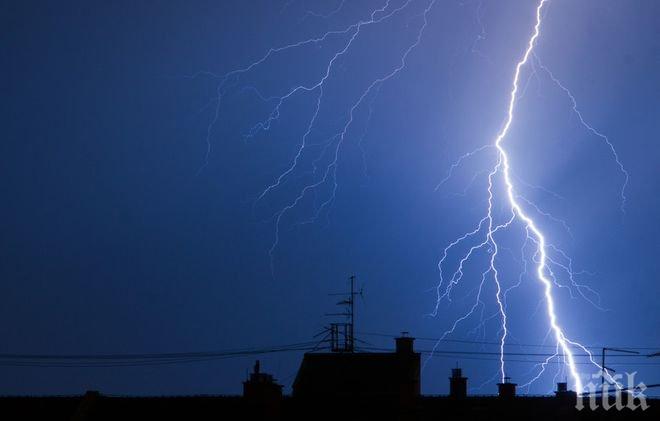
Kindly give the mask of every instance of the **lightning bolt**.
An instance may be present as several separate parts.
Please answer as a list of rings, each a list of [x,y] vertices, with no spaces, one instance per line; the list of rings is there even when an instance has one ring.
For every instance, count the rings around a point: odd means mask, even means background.
[[[254,207],[280,187],[296,173],[310,149],[321,147],[320,152],[312,162],[314,181],[305,184],[294,197],[270,217],[274,222],[274,238],[268,253],[270,257],[271,271],[274,272],[274,253],[279,244],[282,220],[287,213],[297,207],[308,194],[324,186],[330,186],[330,194],[315,210],[313,216],[299,224],[311,223],[317,220],[321,213],[333,204],[338,189],[337,170],[342,147],[355,120],[357,111],[370,96],[369,109],[370,116],[374,101],[382,84],[391,79],[406,67],[408,56],[420,43],[422,35],[428,24],[428,15],[437,0],[426,0],[421,12],[413,17],[421,17],[422,23],[417,29],[417,35],[401,56],[399,64],[371,82],[349,109],[346,119],[339,130],[320,143],[312,143],[311,140],[322,112],[326,84],[340,60],[350,52],[355,41],[367,27],[382,23],[411,8],[411,3],[420,3],[413,0],[386,0],[381,6],[370,11],[366,19],[362,19],[343,28],[326,32],[321,35],[282,46],[270,48],[263,56],[245,66],[220,75],[207,71],[200,72],[188,77],[193,78],[207,76],[218,80],[215,96],[215,108],[206,132],[205,142],[206,146],[204,161],[198,172],[202,172],[208,164],[212,148],[211,138],[215,127],[220,120],[222,104],[229,91],[237,86],[242,78],[277,55],[289,51],[311,46],[323,46],[330,40],[338,39],[342,41],[326,63],[323,72],[311,83],[297,85],[282,94],[266,97],[259,92],[256,87],[243,87],[240,92],[253,92],[262,101],[273,105],[265,119],[257,122],[244,135],[244,139],[252,139],[260,133],[269,131],[274,123],[280,118],[284,104],[298,95],[310,94],[314,96],[313,114],[306,124],[306,128],[301,138],[290,164],[269,184],[258,194],[254,202]],[[330,13],[322,14],[309,11],[304,16],[327,19],[340,12],[347,1],[343,0]],[[358,143],[358,147],[362,148],[363,134]],[[321,164],[328,154],[330,162]],[[291,3],[287,1],[283,10]]]
[[[295,198],[274,214],[275,230],[274,240],[269,250],[272,272],[273,268],[274,251],[279,244],[281,224],[285,214],[295,208],[305,197],[308,193],[331,182],[331,192],[327,199],[318,206],[313,217],[305,222],[307,223],[315,221],[321,213],[334,202],[338,186],[336,174],[340,152],[349,131],[355,119],[356,111],[372,93],[377,94],[380,86],[400,73],[406,66],[409,55],[420,43],[424,32],[428,24],[428,15],[437,0],[431,0],[419,15],[422,19],[422,23],[417,31],[417,35],[401,56],[399,64],[390,71],[372,81],[352,105],[349,110],[347,119],[341,130],[330,138],[325,144],[326,148],[333,145],[330,163],[325,168],[320,179],[303,187]],[[337,59],[346,54],[359,34],[362,27],[381,22],[404,10],[413,0],[407,0],[398,7],[389,10],[390,4],[389,0],[383,7],[372,12],[371,17],[368,21],[363,21],[351,26],[351,35],[343,49],[334,55],[327,65],[325,73],[317,83],[311,86],[297,86],[281,97],[268,118],[264,121],[259,123],[250,131],[250,136],[261,130],[268,130],[272,122],[278,118],[282,104],[293,95],[300,91],[319,91],[316,101],[314,114],[310,120],[299,147],[290,166],[259,194],[256,201],[259,202],[271,192],[281,186],[288,176],[294,172],[298,166],[304,152],[308,146],[308,139],[312,132],[320,112],[323,96],[324,85],[328,78]],[[314,162],[314,175],[317,170],[317,163],[325,152],[325,147],[324,152]],[[369,103],[370,111],[373,102]]]
[[[313,215],[297,224],[313,223],[333,205],[338,191],[337,171],[344,144],[353,131],[358,114],[366,104],[368,113],[366,125],[358,136],[357,146],[361,150],[364,173],[367,177],[365,153],[362,143],[366,135],[376,99],[382,86],[405,69],[410,55],[419,45],[429,22],[429,14],[438,0],[387,0],[379,7],[368,11],[364,18],[342,28],[326,32],[318,36],[270,49],[262,56],[245,66],[221,75],[202,71],[191,77],[208,76],[218,80],[214,97],[215,108],[206,131],[206,150],[201,172],[209,162],[212,134],[220,119],[223,102],[229,92],[236,88],[241,93],[251,93],[269,107],[267,113],[243,134],[247,140],[270,130],[280,118],[287,103],[295,97],[305,95],[312,99],[311,117],[305,120],[293,156],[283,170],[255,196],[255,207],[297,176],[310,176],[283,206],[270,216],[274,226],[273,241],[268,251],[272,272],[275,252],[279,244],[284,217],[310,195],[314,194]],[[609,138],[587,123],[572,92],[543,65],[534,50],[540,34],[543,12],[549,0],[539,0],[535,9],[535,23],[522,54],[515,66],[503,124],[493,141],[461,156],[450,166],[445,176],[436,186],[437,191],[454,175],[454,171],[466,161],[487,152],[495,161],[475,176],[468,187],[482,174],[487,174],[487,201],[483,215],[475,226],[451,242],[443,249],[438,263],[439,281],[436,287],[436,303],[431,315],[438,316],[442,301],[451,302],[453,289],[463,281],[467,267],[475,258],[486,258],[480,279],[473,304],[445,330],[433,349],[451,335],[481,307],[481,325],[498,316],[501,328],[498,332],[499,360],[497,376],[503,381],[506,376],[505,346],[511,335],[507,310],[507,297],[510,292],[521,285],[524,276],[533,276],[542,289],[549,334],[554,338],[556,353],[534,368],[539,372],[523,385],[528,387],[542,376],[550,362],[556,358],[569,373],[576,391],[584,389],[577,366],[575,350],[585,353],[591,364],[601,369],[587,348],[568,336],[556,311],[555,290],[567,289],[572,298],[577,295],[601,309],[599,294],[587,285],[578,282],[571,258],[559,248],[548,241],[535,219],[543,217],[561,225],[571,236],[571,230],[567,223],[540,208],[519,191],[519,186],[539,189],[556,198],[560,196],[542,187],[528,184],[515,175],[505,142],[514,121],[516,108],[533,76],[538,79],[537,68],[542,70],[567,96],[582,126],[599,139],[609,148],[624,178],[620,193],[621,211],[625,211],[626,193],[629,176]],[[419,24],[415,25],[412,39],[401,51],[398,62],[366,82],[359,94],[341,115],[341,121],[328,133],[321,133],[319,120],[323,114],[328,82],[365,29],[412,11]],[[275,95],[264,95],[254,86],[237,87],[250,72],[281,53],[301,48],[326,46],[329,39],[336,42],[320,73],[309,77],[312,81],[300,83]],[[515,284],[508,287],[500,280],[501,234],[519,226],[524,236],[521,252],[524,269]],[[492,282],[497,312],[484,320],[484,293],[488,282]],[[477,23],[482,30],[470,48],[473,53],[486,57],[476,46],[487,37],[482,20],[483,9],[480,2],[477,9]],[[340,0],[334,9],[325,14],[308,11],[304,17],[328,19],[342,11],[346,1]],[[446,269],[451,258],[462,247],[456,263],[451,270]],[[521,81],[521,72],[529,65],[532,71],[527,81]],[[506,215],[503,219],[498,210],[499,201],[505,202]],[[322,187],[328,193],[317,201],[316,194]],[[312,167],[310,171],[304,172],[303,161]],[[293,2],[289,1],[283,6],[282,12]],[[560,284],[560,275],[569,281]]]
[[[483,272],[475,302],[471,308],[453,323],[436,344],[454,332],[459,324],[471,316],[481,302],[482,291],[487,275],[492,279],[496,290],[495,297],[501,322],[499,337],[500,360],[499,375],[502,383],[506,375],[504,350],[509,332],[507,323],[506,294],[521,283],[520,277],[518,283],[505,290],[499,278],[497,258],[500,247],[495,234],[517,222],[524,228],[525,236],[522,253],[528,242],[536,246],[532,260],[535,265],[535,278],[541,284],[548,323],[556,344],[556,352],[540,364],[540,372],[523,386],[528,387],[539,379],[552,359],[561,356],[573,382],[576,391],[580,392],[584,389],[573,350],[577,348],[584,352],[592,364],[602,370],[586,347],[567,336],[556,310],[554,291],[555,287],[565,287],[572,291],[569,286],[559,284],[551,266],[557,267],[567,273],[571,285],[584,298],[596,306],[601,307],[584,295],[583,290],[587,290],[593,295],[598,295],[587,286],[576,282],[572,261],[564,252],[548,242],[545,235],[524,205],[541,215],[561,224],[570,233],[568,225],[562,220],[555,218],[525,198],[517,191],[505,140],[514,121],[516,106],[525,88],[520,88],[521,73],[524,67],[534,59],[549,76],[570,98],[573,110],[577,115],[582,125],[607,144],[625,178],[621,192],[622,211],[626,205],[625,188],[628,182],[628,174],[621,163],[613,145],[607,137],[586,123],[571,92],[538,60],[533,51],[540,34],[543,10],[549,0],[540,0],[535,11],[535,23],[522,56],[515,66],[504,123],[493,142],[461,156],[451,165],[447,174],[439,184],[438,189],[452,176],[454,170],[466,160],[483,151],[493,148],[497,151],[497,161],[488,176],[488,204],[485,215],[473,230],[459,237],[444,248],[438,264],[440,279],[437,289],[437,300],[433,315],[437,314],[440,302],[445,298],[449,300],[453,287],[463,279],[465,267],[478,251],[486,249],[490,255],[487,269]],[[496,224],[493,203],[495,195],[495,182],[502,182],[506,203],[512,216],[504,223]],[[457,268],[447,281],[444,276],[443,269],[453,249],[476,238],[481,238],[476,244],[471,246],[458,260]],[[558,256],[554,258],[551,252]]]
[[[494,248],[490,260],[489,272],[493,272],[493,277],[497,290],[497,300],[502,317],[502,334],[500,338],[500,366],[501,382],[506,377],[504,351],[507,334],[506,314],[500,297],[500,293],[502,289],[495,263],[499,245],[495,239],[493,225],[493,180],[495,175],[502,173],[509,205],[515,218],[520,219],[524,225],[527,237],[537,245],[537,251],[539,258],[536,270],[539,281],[543,284],[549,322],[559,346],[567,356],[567,361],[577,391],[581,391],[583,387],[581,379],[575,364],[575,359],[565,334],[558,322],[552,290],[553,283],[547,276],[547,262],[546,239],[533,220],[524,210],[518,200],[511,175],[509,157],[503,143],[513,122],[515,109],[519,87],[520,74],[523,67],[527,63],[539,36],[542,19],[542,9],[548,0],[540,0],[536,10],[536,20],[533,33],[528,41],[527,46],[521,59],[516,65],[508,104],[506,120],[501,130],[495,138],[494,145],[499,155],[497,164],[489,174],[488,196],[489,195],[487,215],[482,221],[488,221],[488,229],[486,233],[486,240],[477,246],[479,248],[489,244]],[[470,257],[471,251],[461,261],[461,265]]]

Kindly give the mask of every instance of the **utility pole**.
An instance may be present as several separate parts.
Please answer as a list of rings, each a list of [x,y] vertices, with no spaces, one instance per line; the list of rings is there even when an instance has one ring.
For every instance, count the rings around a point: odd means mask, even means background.
[[[355,321],[355,304],[354,306],[355,298],[354,286],[355,282],[355,275],[350,275],[350,299],[349,297],[350,304],[350,339],[351,349],[354,349],[354,335],[355,329],[354,331]]]

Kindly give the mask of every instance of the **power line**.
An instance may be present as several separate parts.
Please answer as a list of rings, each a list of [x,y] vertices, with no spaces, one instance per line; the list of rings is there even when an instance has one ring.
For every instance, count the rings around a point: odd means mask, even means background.
[[[118,353],[98,354],[30,354],[8,353],[0,354],[0,359],[9,359],[13,358],[26,359],[61,360],[98,360],[109,359],[113,360],[122,359],[140,359],[163,358],[180,358],[211,357],[256,352],[261,352],[265,350],[291,349],[301,347],[307,347],[317,343],[313,341],[283,345],[258,348],[256,347],[232,349],[217,351],[162,353],[138,353],[122,354]]]
[[[422,341],[426,341],[469,344],[490,345],[495,345],[499,346],[501,342],[467,340],[453,339],[444,339],[428,337],[415,337],[415,340]],[[545,348],[556,348],[556,345],[536,344],[505,343],[505,346],[532,347]],[[357,332],[361,335],[392,338],[396,338],[399,334],[392,334],[372,332]],[[660,349],[660,345],[653,347],[616,346],[619,348],[646,350],[655,350]],[[584,346],[588,349],[601,349],[603,346]]]
[[[0,354],[0,366],[27,367],[59,367],[63,368],[92,367],[119,367],[165,365],[200,362],[255,355],[286,352],[312,351],[319,348],[312,345],[318,345],[317,341],[300,343],[273,347],[238,349],[221,351],[201,352],[130,354],[4,354]]]
[[[460,358],[460,360],[469,360],[492,361],[499,361],[499,357],[494,357],[490,358],[486,356],[481,357],[477,356],[472,356],[445,354],[435,354],[431,357],[438,358],[448,358],[453,359]],[[638,362],[633,362],[630,361],[626,362],[616,362],[608,363],[608,365],[613,365],[642,366],[659,366],[660,363]],[[506,362],[541,364],[546,362],[546,359],[507,359]],[[594,365],[590,362],[574,362],[578,365]],[[547,362],[548,365],[558,363],[551,360]],[[562,355],[558,355],[554,358],[560,359]],[[558,362],[563,364],[563,362],[559,361]]]
[[[498,356],[503,355],[499,352],[479,351],[441,350],[436,350],[418,350],[416,351],[422,354],[428,354],[432,355],[439,354],[464,355],[485,355]],[[543,353],[521,352],[504,352],[503,356],[521,356],[544,357],[562,356],[562,353]],[[609,356],[613,357],[646,358],[646,355],[636,354],[610,354]],[[391,351],[389,348],[369,347],[362,347],[362,349],[384,352]],[[603,354],[589,354],[586,353],[582,354],[572,354],[577,357],[599,357]]]
[[[10,353],[0,354],[0,366],[52,368],[90,368],[152,366],[182,364],[211,361],[255,355],[289,352],[312,352],[328,348],[319,346],[319,342],[311,341],[276,346],[243,348],[214,351],[166,353],[140,353],[120,354],[116,353],[94,354],[28,354]],[[433,357],[491,361],[500,358],[500,352],[437,349],[433,350],[423,349],[417,352]],[[549,358],[561,358],[562,354],[543,352],[505,352],[504,357],[529,357],[525,358],[506,358],[511,362],[541,364]],[[635,362],[630,358],[646,358],[646,355],[620,354],[613,354],[611,358],[625,357],[626,362],[614,362],[610,364],[644,365],[657,366],[660,362]],[[358,349],[364,352],[393,352],[392,349],[372,346],[363,346]],[[391,335],[362,332],[366,335],[390,336]],[[577,357],[589,357],[589,354],[573,354]],[[590,357],[600,357],[601,353],[593,353]],[[483,343],[472,341],[459,341],[470,343]],[[591,364],[588,362],[578,362],[578,364]]]

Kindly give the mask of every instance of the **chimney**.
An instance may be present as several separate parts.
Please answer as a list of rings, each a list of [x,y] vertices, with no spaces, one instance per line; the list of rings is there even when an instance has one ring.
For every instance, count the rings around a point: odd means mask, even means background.
[[[414,338],[408,336],[408,332],[402,332],[402,336],[395,338],[396,344],[396,354],[410,354],[414,353],[413,346]]]
[[[516,388],[517,384],[510,382],[510,377],[505,377],[503,383],[497,383],[498,389],[498,396],[501,398],[514,398],[516,394]]]
[[[450,398],[459,399],[464,399],[467,395],[467,378],[462,376],[462,370],[459,368],[455,368],[451,370],[452,375],[449,379],[450,383],[450,392],[449,394]]]
[[[283,396],[282,393],[282,386],[277,383],[271,374],[265,373],[261,371],[260,361],[258,359],[254,365],[253,372],[250,374],[249,379],[243,382],[243,399],[246,404],[245,408],[247,411],[246,419],[279,419],[280,408]]]
[[[568,403],[575,403],[577,399],[577,393],[572,391],[568,390],[567,383],[565,382],[558,382],[557,385],[557,389],[555,393],[556,398],[557,398]]]
[[[261,402],[270,401],[275,401],[281,399],[282,395],[282,386],[277,383],[271,374],[262,373],[260,369],[260,361],[257,360],[254,365],[253,372],[250,374],[249,379],[243,382],[243,396],[249,400]]]

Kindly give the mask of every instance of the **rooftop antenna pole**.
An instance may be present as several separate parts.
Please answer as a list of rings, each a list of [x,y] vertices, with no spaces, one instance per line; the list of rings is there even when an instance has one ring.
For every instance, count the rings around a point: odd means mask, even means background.
[[[355,296],[359,295],[362,296],[362,290],[356,292],[355,288],[356,276],[352,274],[349,278],[350,284],[350,290],[346,292],[333,293],[328,295],[335,296],[340,296],[345,297],[336,304],[344,307],[344,311],[340,313],[327,313],[328,316],[340,316],[344,317],[344,323],[331,323],[330,327],[332,348],[333,352],[354,352],[355,336],[354,337],[355,315]],[[340,341],[343,336],[343,343]]]

